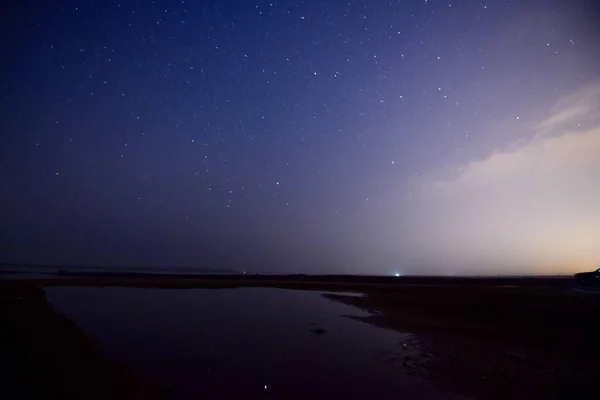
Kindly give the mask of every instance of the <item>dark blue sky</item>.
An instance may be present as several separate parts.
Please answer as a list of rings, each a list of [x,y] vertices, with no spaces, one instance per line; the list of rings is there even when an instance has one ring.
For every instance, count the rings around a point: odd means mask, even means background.
[[[540,179],[526,174],[561,155],[534,152],[567,133],[539,131],[552,117],[577,114],[573,107],[596,109],[594,89],[600,76],[600,6],[594,1],[228,1],[68,1],[42,5],[38,2],[15,2],[2,17],[0,180],[1,262],[131,265],[214,265],[260,271],[406,273],[459,272],[470,262],[483,266],[478,272],[543,271],[542,264],[565,270],[565,258],[581,250],[576,246],[541,261],[539,248],[561,239],[531,244],[521,258],[508,260],[497,255],[512,247],[493,235],[486,238],[489,249],[474,255],[469,244],[484,231],[517,232],[528,210],[478,210],[492,191],[518,193]],[[532,161],[486,189],[456,188],[449,201],[433,189],[445,183],[456,186],[484,170],[487,183],[507,169],[494,163],[498,154]],[[487,220],[464,231],[463,222],[483,215],[515,222],[501,228]],[[578,187],[588,188],[600,174],[597,164],[587,164],[576,173],[589,178]],[[584,194],[574,191],[574,197],[554,206],[573,211]],[[542,169],[550,187],[560,186],[555,169]],[[544,229],[534,217],[525,241]],[[567,153],[575,159],[591,145],[582,145]],[[600,240],[600,223],[586,234]],[[592,151],[596,126],[593,113],[590,124]],[[600,261],[600,253],[591,251],[586,261]],[[558,197],[541,189],[530,196]],[[548,208],[544,217],[557,215],[556,208]],[[514,204],[524,204],[523,198],[511,196]],[[564,220],[580,227],[574,215]],[[589,206],[595,216],[599,206]]]

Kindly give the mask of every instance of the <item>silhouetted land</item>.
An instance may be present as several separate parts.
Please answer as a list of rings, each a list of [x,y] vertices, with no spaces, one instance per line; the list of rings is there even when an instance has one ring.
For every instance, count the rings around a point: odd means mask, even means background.
[[[163,268],[139,265],[140,266],[114,266],[108,267],[104,265],[87,265],[83,267],[78,266],[70,267],[62,265],[48,264],[20,263],[0,263],[0,273],[21,273],[27,270],[35,269],[37,273],[53,274],[57,271],[61,274],[67,273],[70,274],[96,274],[100,271],[113,271],[117,274],[122,275],[123,273],[117,271],[129,271],[133,273],[147,273],[153,271],[159,272],[164,270],[169,271],[186,271],[198,273],[227,274],[233,273],[240,274],[243,272],[227,268],[188,266],[171,266],[167,268]]]
[[[597,393],[595,383],[600,375],[600,292],[579,290],[571,278],[461,278],[326,276],[289,275],[285,276],[234,275],[170,276],[150,274],[94,274],[68,273],[54,279],[36,279],[6,283],[2,303],[3,346],[12,350],[20,366],[17,371],[35,371],[34,375],[15,378],[17,382],[37,382],[31,388],[58,393],[64,385],[71,390],[77,390],[78,382],[93,379],[99,382],[87,382],[89,388],[104,382],[102,389],[129,394],[143,389],[146,396],[151,396],[154,392],[122,370],[121,375],[111,373],[112,365],[75,325],[54,313],[46,302],[39,286],[113,286],[193,289],[197,288],[214,289],[244,287],[265,287],[363,293],[361,297],[338,294],[324,294],[327,298],[373,312],[371,316],[353,318],[383,328],[415,333],[423,354],[417,358],[397,355],[396,362],[409,366],[415,374],[430,380],[447,390],[476,398],[589,398]],[[56,358],[61,358],[62,370],[50,367]],[[72,365],[83,365],[95,372],[88,374]]]
[[[73,322],[55,312],[46,301],[44,292],[41,288],[30,285],[13,285],[0,282],[0,362],[3,366],[0,376],[1,397],[7,399],[154,399],[163,397],[164,392],[141,380],[133,375],[122,366],[105,355],[97,342],[90,338]]]

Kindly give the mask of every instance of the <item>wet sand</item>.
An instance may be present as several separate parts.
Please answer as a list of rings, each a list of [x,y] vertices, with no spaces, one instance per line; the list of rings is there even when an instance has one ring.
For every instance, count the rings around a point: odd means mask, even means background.
[[[389,355],[397,362],[409,365],[416,374],[435,382],[449,391],[480,399],[505,399],[509,398],[530,399],[559,399],[594,398],[597,394],[596,384],[600,371],[600,299],[599,295],[538,288],[468,288],[462,287],[442,288],[438,287],[424,288],[405,287],[397,292],[383,293],[372,292],[363,297],[325,295],[330,299],[376,313],[371,316],[353,318],[379,327],[416,333],[421,354],[417,357],[404,357],[401,353]]]
[[[38,286],[106,286],[184,288],[276,287],[297,289],[360,292],[365,296],[349,296],[341,294],[326,294],[326,298],[373,312],[373,316],[353,318],[366,323],[403,332],[414,332],[421,354],[415,355],[409,351],[386,355],[388,360],[448,391],[476,398],[590,398],[597,393],[595,383],[600,371],[600,293],[577,290],[571,279],[415,278],[279,276],[208,276],[196,277],[104,274],[96,276],[74,276],[5,283],[2,299],[3,348],[9,348],[21,365],[15,371],[35,371],[13,379],[17,385],[35,382],[31,387],[41,393],[70,393],[72,398],[93,396],[77,396],[96,387],[91,393],[104,393],[102,397],[153,398],[158,392],[106,358],[95,344],[73,323],[53,312]],[[54,367],[59,359],[60,368]]]

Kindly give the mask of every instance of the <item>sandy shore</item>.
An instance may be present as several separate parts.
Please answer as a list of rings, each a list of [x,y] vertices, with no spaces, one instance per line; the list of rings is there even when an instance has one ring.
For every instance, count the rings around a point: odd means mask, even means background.
[[[16,371],[27,371],[33,364],[37,375],[23,376],[14,382],[36,382],[31,387],[44,393],[49,390],[54,393],[67,387],[72,399],[94,387],[93,393],[104,393],[101,397],[154,398],[158,392],[135,378],[124,369],[105,357],[97,346],[71,322],[56,314],[46,302],[39,286],[123,286],[127,287],[196,288],[275,287],[294,289],[360,292],[362,297],[326,294],[329,299],[374,312],[373,316],[355,319],[384,328],[414,333],[420,352],[418,357],[392,353],[388,358],[448,391],[480,399],[527,398],[589,398],[597,393],[595,383],[600,371],[600,293],[577,290],[571,279],[519,279],[411,278],[278,276],[209,276],[197,277],[101,274],[5,283],[2,299],[2,325],[8,327],[3,334],[3,343],[17,352],[12,356],[24,362]]]

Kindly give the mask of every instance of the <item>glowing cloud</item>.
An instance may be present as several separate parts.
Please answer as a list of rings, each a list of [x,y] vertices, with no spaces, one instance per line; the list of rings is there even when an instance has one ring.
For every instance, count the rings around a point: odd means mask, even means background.
[[[428,179],[417,194],[419,201],[419,217],[415,222],[418,243],[425,249],[435,249],[440,258],[464,272],[490,272],[491,265],[503,265],[513,267],[512,272],[557,273],[569,273],[575,270],[600,265],[600,83],[596,83],[558,102],[547,118],[539,123],[530,137],[494,152],[482,160],[471,162],[458,168],[454,175],[445,179]]]

